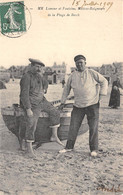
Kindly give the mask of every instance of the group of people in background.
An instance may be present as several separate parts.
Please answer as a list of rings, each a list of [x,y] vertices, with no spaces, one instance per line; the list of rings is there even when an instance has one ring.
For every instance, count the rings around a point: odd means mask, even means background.
[[[44,111],[48,113],[50,122],[50,127],[52,132],[51,141],[56,141],[60,144],[63,145],[59,139],[57,135],[57,131],[60,124],[60,111],[64,108],[66,100],[72,88],[73,89],[74,97],[74,101],[69,130],[68,137],[65,148],[58,152],[63,153],[73,151],[76,140],[78,132],[83,120],[85,115],[87,115],[87,119],[89,127],[89,139],[90,155],[94,157],[98,155],[98,132],[99,112],[100,102],[103,97],[107,95],[108,85],[107,79],[104,78],[104,76],[94,70],[86,68],[86,60],[85,56],[81,55],[74,56],[74,60],[76,67],[76,71],[72,72],[66,83],[64,79],[62,83],[63,93],[61,99],[61,103],[59,108],[54,107],[51,103],[47,101],[44,95],[47,92],[48,84],[42,73],[44,65],[41,61],[34,59],[29,59],[30,63],[31,61],[30,69],[22,78],[20,82],[20,104],[23,109],[25,113],[26,123],[26,128],[25,137],[22,137],[21,140],[25,139],[27,144],[27,154],[31,156],[35,156],[33,149],[32,144],[35,140],[35,136],[34,136],[36,129],[38,119],[41,111]],[[117,108],[120,104],[120,96],[119,87],[122,87],[118,79],[113,83],[109,105],[109,106],[113,108]],[[20,142],[21,146],[22,148],[22,142]]]

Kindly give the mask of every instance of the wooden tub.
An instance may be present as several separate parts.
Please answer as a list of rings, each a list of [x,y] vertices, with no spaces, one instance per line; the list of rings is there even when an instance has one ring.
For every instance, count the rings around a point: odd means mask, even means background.
[[[15,107],[15,105],[11,107],[6,107],[1,109],[1,113],[3,117],[5,124],[10,131],[18,137],[19,137],[19,128],[21,127],[23,130],[23,135],[24,137],[26,125],[25,124],[24,113],[22,109],[16,105]],[[51,128],[49,128],[49,118],[47,113],[45,112],[41,112],[40,115],[37,125],[36,131],[35,134],[35,141],[39,143],[41,143],[50,142],[50,138],[52,133],[51,130]],[[71,113],[73,104],[66,104],[64,109],[61,111],[60,118],[60,126],[58,129],[58,136],[60,140],[66,140],[68,136],[69,127],[70,123]],[[81,127],[80,127],[78,135],[85,133],[88,129],[88,126],[86,118],[85,118],[82,123]]]

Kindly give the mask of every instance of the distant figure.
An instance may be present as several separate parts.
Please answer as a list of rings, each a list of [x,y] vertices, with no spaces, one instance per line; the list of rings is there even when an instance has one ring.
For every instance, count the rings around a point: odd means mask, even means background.
[[[0,81],[0,89],[6,89],[6,87],[3,81]]]
[[[87,115],[87,117],[89,128],[89,143],[91,154],[91,156],[97,156],[98,148],[98,131],[99,113],[100,101],[107,93],[108,83],[106,79],[99,73],[91,69],[86,68],[86,58],[82,55],[78,55],[74,57],[74,59],[77,70],[72,73],[68,79],[67,83],[63,91],[62,99],[61,100],[61,104],[59,107],[60,111],[64,108],[67,97],[73,88],[74,98],[75,103],[74,101],[73,109],[71,114],[71,118],[68,136],[67,142],[65,148],[65,149],[58,151],[61,153],[72,151],[74,147],[79,129],[81,125],[85,115]]]
[[[62,83],[62,88],[64,88],[65,84],[65,80],[63,78]]]
[[[118,108],[120,105],[120,92],[119,88],[122,88],[123,89],[122,85],[121,85],[119,77],[118,79],[117,77],[116,81],[113,82],[112,87],[110,98],[109,103],[109,107],[113,108],[114,109],[118,109]]]

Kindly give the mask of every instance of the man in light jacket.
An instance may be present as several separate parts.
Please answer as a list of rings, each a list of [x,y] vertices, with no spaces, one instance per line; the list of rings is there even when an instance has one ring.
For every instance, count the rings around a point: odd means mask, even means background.
[[[91,156],[97,156],[98,152],[98,131],[99,111],[99,103],[103,96],[107,95],[108,84],[107,80],[99,73],[93,70],[86,67],[86,58],[82,55],[76,55],[74,59],[76,65],[77,71],[74,71],[70,76],[65,87],[62,95],[61,104],[59,108],[61,111],[64,107],[64,105],[68,95],[69,95],[71,88],[73,89],[74,97],[74,102],[73,109],[71,115],[71,120],[70,124],[68,137],[65,149],[58,151],[61,153],[67,152],[73,150],[74,146],[77,136],[78,132],[85,115],[87,115],[87,119],[89,127],[89,143],[91,154]]]

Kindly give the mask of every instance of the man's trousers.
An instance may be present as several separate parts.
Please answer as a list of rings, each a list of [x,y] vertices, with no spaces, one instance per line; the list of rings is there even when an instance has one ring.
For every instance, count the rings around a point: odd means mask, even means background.
[[[21,137],[25,137],[25,140],[29,142],[34,142],[35,138],[35,136],[34,135],[36,130],[37,124],[41,111],[43,111],[47,113],[48,113],[49,117],[50,127],[59,127],[60,125],[60,111],[49,102],[45,99],[47,98],[43,98],[43,99],[39,105],[37,106],[39,107],[32,107],[33,116],[27,116],[26,111],[25,112],[26,129],[25,135],[23,135],[24,133],[23,134],[23,129],[21,129],[20,135]]]
[[[87,119],[89,127],[89,141],[90,151],[98,150],[98,131],[99,113],[99,103],[83,108],[78,108],[74,106],[71,114],[71,119],[69,131],[68,138],[66,146],[66,149],[73,149],[74,147],[75,142],[78,134],[79,129],[81,125],[85,115],[87,115]]]

